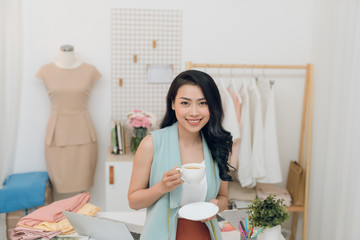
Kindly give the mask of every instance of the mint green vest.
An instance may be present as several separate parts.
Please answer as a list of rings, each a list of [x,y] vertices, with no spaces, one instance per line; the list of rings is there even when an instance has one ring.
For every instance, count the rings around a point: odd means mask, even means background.
[[[176,240],[177,220],[180,200],[181,198],[182,187],[181,185],[169,193],[165,194],[160,198],[151,206],[147,208],[147,213],[145,225],[141,235],[142,240]],[[173,169],[175,165],[181,166],[180,154],[178,138],[178,123],[176,122],[171,126],[151,132],[154,145],[154,151],[149,183],[149,187],[151,187],[162,180],[163,174],[167,171]],[[220,185],[219,170],[217,164],[212,160],[211,153],[203,136],[202,139],[204,156],[205,160],[207,183],[208,191],[207,189],[206,201],[216,197],[218,193]],[[221,234],[216,217],[215,219],[205,222],[210,232],[212,240],[221,240]]]

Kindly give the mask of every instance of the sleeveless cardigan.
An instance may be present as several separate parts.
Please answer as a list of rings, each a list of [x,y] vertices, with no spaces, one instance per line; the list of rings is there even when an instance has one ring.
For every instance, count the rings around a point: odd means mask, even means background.
[[[147,208],[147,211],[145,225],[141,235],[141,240],[151,240],[155,239],[164,240],[175,240],[176,238],[177,224],[179,205],[181,197],[182,187],[181,184],[171,192],[165,194],[161,197],[151,206]],[[178,138],[178,121],[171,126],[151,132],[154,145],[153,161],[152,163],[149,184],[149,188],[161,181],[164,173],[169,170],[173,169],[176,164],[181,168],[180,152]],[[219,170],[217,165],[213,160],[211,154],[204,137],[202,135],[202,142],[206,169],[206,173],[208,189],[205,200],[208,202],[210,200],[217,197],[220,185]],[[212,240],[221,240],[221,234],[216,217],[212,220],[205,223],[209,230]]]

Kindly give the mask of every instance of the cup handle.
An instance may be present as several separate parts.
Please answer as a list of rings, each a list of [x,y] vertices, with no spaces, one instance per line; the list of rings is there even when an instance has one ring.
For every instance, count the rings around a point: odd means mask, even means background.
[[[183,171],[181,168],[180,168],[176,168],[176,170],[179,170],[182,175]],[[186,180],[182,177],[179,178],[184,181]]]

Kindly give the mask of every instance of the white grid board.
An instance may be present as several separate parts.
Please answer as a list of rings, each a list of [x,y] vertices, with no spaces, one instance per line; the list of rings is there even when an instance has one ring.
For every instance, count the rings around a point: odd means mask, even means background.
[[[139,109],[154,113],[159,120],[162,117],[166,109],[166,104],[165,99],[170,83],[147,83],[147,66],[152,64],[157,65],[172,65],[173,69],[172,79],[179,73],[181,68],[182,38],[182,12],[177,10],[152,10],[130,9],[112,9],[111,14],[111,70],[112,82],[111,87],[112,119],[117,120],[125,121],[127,113],[135,109]],[[152,47],[154,39],[156,42],[156,48]],[[119,85],[119,79],[122,79],[122,86]],[[137,62],[133,61],[136,54]]]

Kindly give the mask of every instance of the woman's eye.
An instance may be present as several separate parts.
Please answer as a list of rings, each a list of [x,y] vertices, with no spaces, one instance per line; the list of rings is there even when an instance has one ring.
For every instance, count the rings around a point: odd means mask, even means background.
[[[190,103],[186,102],[181,102],[182,105],[188,105]]]
[[[206,101],[202,101],[201,103],[200,101],[200,105],[207,105],[207,102]]]

